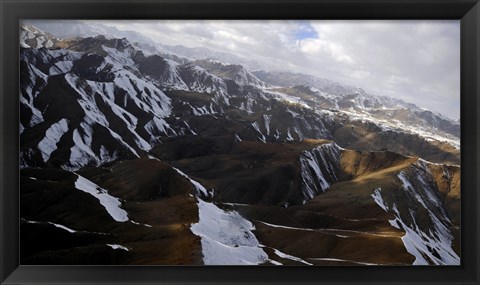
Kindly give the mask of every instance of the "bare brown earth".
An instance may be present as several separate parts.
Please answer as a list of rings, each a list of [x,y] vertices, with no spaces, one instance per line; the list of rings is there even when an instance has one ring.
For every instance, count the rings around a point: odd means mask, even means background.
[[[421,157],[429,161],[440,163],[453,164],[460,164],[460,151],[446,143],[432,141],[428,141],[418,135],[398,133],[391,131],[383,131],[376,126],[368,123],[365,124],[353,121],[343,125],[335,130],[333,134],[333,140],[337,142],[343,147],[363,151],[383,151],[388,150],[408,156],[414,156]]]
[[[442,165],[434,164],[430,166],[430,170],[434,175],[439,190],[442,196],[448,214],[454,226],[450,229],[454,237],[452,248],[460,255],[461,243],[461,231],[460,227],[461,221],[461,170],[459,166],[445,166],[447,167],[451,177],[450,177],[444,173]]]
[[[348,173],[357,177],[355,179],[334,184],[327,192],[319,195],[305,204],[293,206],[287,208],[251,206],[235,206],[239,211],[255,221],[256,233],[262,243],[294,256],[299,257],[308,262],[318,265],[352,265],[356,262],[389,265],[400,265],[411,264],[414,259],[406,250],[400,238],[404,235],[403,231],[393,228],[388,222],[393,216],[383,211],[374,201],[371,196],[373,189],[380,187],[387,191],[396,189],[391,180],[398,171],[417,159],[400,158],[396,155],[378,152],[377,159],[372,163],[368,163],[374,154],[365,154],[349,151],[345,151],[341,164]],[[372,172],[376,167],[376,163],[389,157],[390,165],[380,171]],[[285,225],[296,229],[279,228],[266,225],[262,222],[278,225]],[[357,158],[361,161],[354,171],[353,165]],[[335,259],[344,261],[333,261],[328,259]],[[294,240],[294,243],[288,242]]]
[[[307,262],[319,265],[359,265],[366,263],[388,265],[400,265],[411,264],[415,258],[406,251],[401,238],[406,233],[391,226],[388,221],[394,219],[393,215],[385,212],[376,204],[371,196],[374,189],[381,188],[387,200],[395,199],[397,191],[403,191],[397,175],[417,161],[419,157],[408,157],[389,151],[376,151],[372,152],[348,150],[342,151],[340,182],[334,183],[326,193],[322,193],[303,205],[292,205],[287,208],[283,207],[284,201],[299,185],[299,178],[293,170],[299,168],[296,163],[301,152],[327,142],[319,140],[308,140],[301,143],[281,144],[266,144],[254,142],[241,142],[232,146],[230,151],[208,156],[185,157],[172,162],[187,173],[195,177],[207,187],[215,189],[217,202],[227,202],[224,207],[235,209],[254,223],[257,237],[264,246],[271,259],[287,264],[303,264],[297,261],[287,260],[276,255],[274,249],[302,259]],[[432,164],[431,168],[439,190],[445,198],[445,205],[454,224],[458,226],[460,182],[460,168],[452,166],[448,167],[452,173],[452,179],[442,178],[441,165]],[[459,254],[459,228],[452,228],[455,237],[454,248]],[[162,149],[167,150],[169,145],[163,145]]]
[[[215,191],[215,201],[253,204],[282,205],[287,201],[299,203],[302,199],[299,195],[300,183],[299,163],[298,158],[303,151],[311,149],[328,141],[322,140],[306,140],[300,143],[288,144],[265,144],[257,142],[243,141],[233,145],[230,151],[226,152],[178,159],[171,164],[194,177],[206,187]],[[168,146],[164,145],[162,149],[168,151]]]
[[[206,146],[195,149],[195,153],[179,152],[175,145],[185,143],[180,139],[166,141],[151,153],[171,161],[165,162],[147,158],[119,161],[96,168],[86,168],[77,172],[109,191],[109,194],[123,200],[122,206],[134,222],[118,223],[109,216],[95,198],[74,188],[75,174],[56,169],[22,169],[21,174],[21,215],[24,220],[21,227],[22,249],[22,264],[202,264],[200,239],[190,231],[190,225],[198,221],[198,208],[191,183],[172,168],[170,164],[184,172],[207,188],[215,191],[214,201],[225,210],[234,209],[252,222],[256,228],[254,233],[271,260],[287,265],[302,265],[306,263],[316,265],[411,265],[415,258],[407,252],[401,238],[406,233],[391,226],[389,221],[395,217],[377,205],[371,196],[374,189],[381,188],[385,201],[396,199],[402,188],[397,176],[399,172],[408,169],[419,158],[403,156],[389,151],[366,152],[343,149],[340,164],[339,180],[327,190],[305,203],[293,203],[300,187],[299,158],[301,153],[328,142],[324,140],[308,140],[298,143],[269,144],[247,141],[235,143],[226,138],[206,142],[197,137],[197,144]],[[428,164],[453,225],[454,251],[460,253],[460,167]],[[71,234],[45,222],[57,223],[79,231]],[[129,251],[111,249],[105,244],[118,244],[128,247]],[[27,221],[43,221],[36,225]],[[409,207],[400,202],[399,207]],[[419,225],[429,222],[420,220]],[[286,200],[291,203],[285,208]],[[449,174],[444,173],[445,166]]]
[[[198,210],[196,198],[192,196],[193,189],[186,179],[179,175],[166,164],[155,160],[147,159],[122,161],[96,169],[85,169],[77,173],[109,190],[109,194],[124,200],[122,207],[128,212],[130,222],[116,222],[106,212],[96,199],[88,194],[76,189],[73,184],[76,178],[73,174],[61,170],[29,169],[22,170],[21,189],[22,208],[21,213],[22,218],[29,221],[43,221],[39,224],[22,223],[21,230],[22,244],[29,245],[22,248],[22,264],[170,264],[174,265],[189,264],[202,264],[202,258],[199,238],[189,231],[190,224],[198,221]],[[57,223],[82,232],[78,233],[69,233],[44,222]],[[110,248],[105,244],[118,244],[128,248],[128,252],[123,250]],[[60,240],[61,244],[52,241],[52,235],[54,240]],[[164,186],[165,191],[158,191]],[[59,233],[62,238],[55,238]]]
[[[192,107],[211,107],[213,94],[184,91],[164,91],[172,100],[172,116],[164,119],[182,135],[172,137],[167,133],[158,138],[158,143],[150,153],[161,161],[121,154],[121,148],[105,127],[98,125],[92,127],[98,139],[93,140],[92,149],[100,150],[100,144],[126,159],[98,167],[80,169],[78,173],[108,190],[109,194],[120,199],[132,222],[119,223],[113,220],[94,197],[75,188],[76,174],[58,169],[70,158],[70,149],[75,143],[72,133],[86,113],[78,103],[78,92],[70,87],[63,75],[50,76],[46,87],[36,95],[35,104],[41,110],[50,109],[44,115],[45,121],[21,133],[22,149],[36,148],[48,127],[62,117],[70,120],[69,130],[57,144],[57,149],[46,164],[38,151],[28,165],[45,168],[30,168],[21,170],[21,264],[203,264],[199,238],[190,232],[190,225],[198,221],[198,208],[191,183],[173,169],[171,165],[181,170],[215,193],[213,200],[226,209],[235,209],[255,224],[257,237],[271,258],[284,264],[300,265],[306,262],[318,265],[411,264],[414,257],[407,253],[400,239],[405,233],[392,227],[388,221],[395,217],[379,208],[371,196],[374,189],[381,188],[386,202],[396,201],[404,193],[397,176],[399,172],[409,168],[418,156],[433,162],[459,165],[461,152],[444,143],[430,142],[419,136],[386,131],[374,124],[351,121],[348,117],[340,114],[333,120],[318,117],[314,110],[308,110],[296,104],[261,98],[264,94],[255,89],[233,84],[230,71],[217,74],[229,78],[226,83],[232,107],[213,104],[212,115],[192,116]],[[303,204],[302,187],[299,158],[302,153],[327,142],[323,140],[303,140],[304,137],[330,138],[343,147],[356,150],[343,150],[338,179],[328,190]],[[55,41],[55,47],[81,51],[88,55],[75,61],[71,71],[84,80],[108,82],[115,78],[110,67],[95,72],[107,55],[102,46],[113,47],[120,51],[126,48],[123,40],[98,37]],[[460,252],[460,167],[448,166],[448,175],[443,165],[429,165],[434,177],[434,186],[441,194],[446,211],[453,224],[454,250]],[[135,145],[124,121],[112,113],[99,94],[94,94],[95,103],[109,119],[109,125],[131,145]],[[138,72],[158,78],[165,61],[159,56],[148,58],[137,54]],[[264,136],[263,115],[271,115],[271,134],[266,137],[267,144],[258,142],[259,135],[251,123],[259,123]],[[284,88],[279,91],[299,96],[308,103],[319,99],[307,90]],[[138,119],[138,132],[153,116],[133,107],[132,112]],[[31,110],[23,106],[21,122],[25,127],[31,120]],[[256,99],[252,114],[237,107],[247,104],[248,99]],[[291,132],[295,142],[287,143],[286,135],[294,125],[302,134]],[[117,100],[131,100],[124,90],[115,93]],[[22,61],[22,79],[30,78],[26,62]],[[316,102],[321,109],[332,109],[331,102]],[[38,69],[47,72],[53,63],[38,64]],[[117,244],[127,247],[129,251],[111,248],[106,244]],[[77,231],[73,234],[52,224],[61,224]],[[408,200],[398,204],[402,211],[408,210]],[[421,227],[429,227],[428,219],[419,220]],[[187,67],[183,67],[184,78],[192,76]],[[274,129],[282,133],[281,139],[274,138]],[[187,121],[190,131],[180,132]],[[416,214],[423,217],[426,211],[418,209]],[[44,83],[40,78],[33,91]],[[401,112],[398,118],[405,119],[407,112]],[[295,258],[282,257],[278,250]],[[233,134],[238,135],[243,141],[238,143]],[[138,153],[145,156],[145,151],[137,149]]]

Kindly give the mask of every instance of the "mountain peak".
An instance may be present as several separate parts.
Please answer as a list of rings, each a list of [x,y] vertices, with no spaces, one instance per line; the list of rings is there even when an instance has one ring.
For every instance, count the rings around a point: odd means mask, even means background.
[[[40,47],[50,48],[54,46],[59,41],[56,37],[49,33],[45,32],[30,24],[20,25],[20,43],[22,47],[27,48],[31,47],[34,48],[42,48]]]

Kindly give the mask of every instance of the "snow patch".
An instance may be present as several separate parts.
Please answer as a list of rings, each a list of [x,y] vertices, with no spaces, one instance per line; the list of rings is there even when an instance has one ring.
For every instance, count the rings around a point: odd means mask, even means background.
[[[238,109],[245,111],[249,114],[255,113],[253,111],[253,105],[255,101],[251,98],[247,98],[246,103],[246,104],[243,102],[241,103],[239,108]]]
[[[129,221],[127,212],[121,208],[121,203],[119,199],[109,195],[107,191],[89,180],[77,174],[78,177],[75,183],[75,186],[77,189],[87,193],[98,199],[101,205],[105,208],[108,213],[115,221],[120,222],[124,222]]]
[[[263,115],[265,126],[266,132],[267,130],[267,135],[270,135],[270,125],[271,115]]]
[[[386,119],[378,118],[371,114],[367,112],[363,111],[358,111],[351,109],[353,110],[338,110],[342,113],[346,114],[351,120],[358,121],[363,123],[368,122],[373,123],[378,126],[385,131],[393,131],[414,134],[418,135],[424,138],[428,141],[436,141],[443,142],[447,143],[457,149],[460,149],[460,138],[454,136],[446,133],[437,131],[435,128],[427,126],[420,124],[411,125],[400,121],[395,119]]]
[[[73,61],[69,60],[64,60],[66,61],[59,61],[50,67],[49,72],[48,70],[49,75],[56,75],[69,72],[72,69],[73,65]]]
[[[287,141],[294,141],[294,139],[291,134],[290,129],[291,128],[287,128]]]
[[[58,228],[65,230],[71,233],[73,233],[78,232],[74,230],[65,226],[58,224],[50,222],[48,222],[48,223],[53,225]]]
[[[234,141],[237,143],[242,141],[242,140],[236,132],[234,136]]]
[[[277,249],[273,249],[275,254],[280,257],[286,259],[292,260],[298,262],[308,265],[314,265],[311,263],[307,262],[304,260],[300,258],[287,254],[282,252]]]
[[[68,125],[69,120],[65,119],[61,119],[56,123],[52,124],[47,130],[43,139],[39,142],[37,146],[41,153],[44,162],[47,162],[50,157],[51,153],[57,149],[57,144],[63,136],[69,130]]]
[[[335,258],[309,258],[310,260],[327,261],[342,262],[355,263],[353,264],[365,265],[374,266],[379,265],[379,264],[363,262],[354,261],[350,260],[339,259]]]
[[[205,104],[203,107],[195,107],[188,103],[187,103],[191,108],[194,115],[197,116],[210,115],[217,114],[217,113],[213,108],[213,103],[210,103],[210,104],[208,108]]]
[[[198,223],[191,225],[191,231],[202,239],[201,240],[204,265],[257,265],[268,261],[268,255],[264,252],[255,236],[251,231],[255,229],[252,223],[245,219],[237,211],[226,211],[219,208],[214,204],[198,199],[199,217]]]
[[[83,132],[83,136],[78,128],[73,131],[73,140],[75,144],[70,149],[70,165],[74,167],[80,167],[88,164],[91,160],[97,161],[95,153],[91,150],[92,136],[92,131],[89,125],[82,123],[81,125]]]
[[[260,137],[257,138],[262,141],[264,143],[266,143],[266,138],[261,131],[258,123],[255,120],[255,122],[251,124],[254,129],[262,136]]]
[[[427,233],[418,226],[416,212],[410,208],[408,213],[400,213],[395,203],[389,206],[382,197],[381,188],[376,188],[371,196],[374,200],[384,211],[389,212],[395,215],[395,219],[389,221],[392,226],[398,229],[405,231],[405,235],[401,238],[407,251],[415,257],[414,265],[427,265],[431,264],[440,265],[460,265],[460,257],[453,251],[452,244],[453,237],[448,227],[450,222],[442,210],[439,209],[440,205],[426,201],[425,198],[429,199],[434,196],[427,197],[419,194],[420,188],[414,188],[413,184],[406,174],[403,170],[398,176],[402,184],[402,186],[408,197],[426,209],[430,217],[432,223]],[[422,188],[425,191],[434,191],[428,185],[424,184]]]
[[[257,222],[259,222],[270,227],[279,228],[290,230],[301,231],[305,231],[318,232],[329,235],[335,236],[341,238],[347,238],[350,236],[341,235],[334,233],[329,232],[330,229],[323,229],[305,228],[293,227],[280,225],[268,223],[266,222],[257,220]],[[337,231],[339,230],[334,230]]]
[[[132,220],[130,220],[130,222],[136,225],[142,225],[140,226],[150,227],[151,229],[152,226],[148,224],[140,223],[136,222]]]
[[[334,142],[321,145],[309,151],[305,151],[301,154],[300,159],[302,183],[302,189],[304,198],[304,202],[312,198],[316,195],[327,190],[331,186],[329,181],[333,182],[339,180],[336,173],[340,168],[340,164],[341,150]]]
[[[56,227],[64,230],[70,233],[75,233],[79,231],[74,230],[63,225],[51,222],[44,222],[28,220],[22,218],[22,222],[23,221],[27,223],[34,224],[40,224],[44,223],[52,225]]]
[[[125,251],[129,251],[129,249],[128,248],[121,245],[115,244],[107,244],[107,246],[111,247],[113,249],[120,249]]]
[[[280,101],[284,101],[288,103],[298,105],[302,107],[307,109],[311,109],[312,108],[301,99],[297,97],[289,95],[283,93],[270,90],[264,90],[266,93],[272,96],[277,100]],[[292,110],[287,109],[288,112],[291,112],[294,117],[296,113],[291,111]]]
[[[209,194],[206,188],[204,187],[198,182],[190,178],[190,177],[180,170],[172,166],[173,169],[177,171],[180,175],[188,179],[192,184],[195,188],[196,192],[195,194],[197,195],[202,194],[204,198],[205,197],[209,197]]]

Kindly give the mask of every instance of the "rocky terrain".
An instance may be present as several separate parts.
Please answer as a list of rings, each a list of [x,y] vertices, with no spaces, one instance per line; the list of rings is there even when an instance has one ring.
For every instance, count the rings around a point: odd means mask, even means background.
[[[54,35],[55,29],[47,33],[31,25],[22,25],[20,33],[20,126],[21,264],[36,264],[273,265],[460,265],[460,126],[458,122],[399,100],[368,94],[362,89],[323,79],[288,72],[252,71],[244,65],[200,56],[193,58],[181,54],[182,48],[157,50],[151,43],[126,38],[79,33],[74,36]]]

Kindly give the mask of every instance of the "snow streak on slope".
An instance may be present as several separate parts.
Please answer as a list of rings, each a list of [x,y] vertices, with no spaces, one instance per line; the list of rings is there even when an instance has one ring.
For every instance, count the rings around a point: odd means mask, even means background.
[[[202,239],[201,240],[204,265],[257,265],[268,261],[268,255],[264,252],[255,236],[251,231],[255,229],[252,223],[245,219],[237,211],[226,211],[219,208],[214,204],[198,199],[199,215],[199,222],[191,225],[191,231]]]
[[[41,152],[42,157],[45,163],[50,157],[51,153],[57,149],[56,145],[60,140],[63,135],[68,131],[68,119],[62,119],[56,123],[52,124],[47,130],[43,139],[39,143],[37,147]]]
[[[190,177],[180,170],[172,166],[173,169],[182,176],[189,180],[194,187],[195,189],[195,195],[197,196],[201,195],[204,197],[209,197],[208,190],[204,187],[198,182],[190,178]]]
[[[77,231],[60,224],[55,223],[51,222],[44,222],[28,220],[22,218],[21,220],[27,223],[34,224],[40,224],[44,223],[52,225],[56,227],[64,230],[70,233],[76,233]]]
[[[188,64],[179,66],[178,69],[180,75],[185,83],[191,91],[202,93],[206,93],[214,95],[213,101],[217,103],[220,102],[224,102],[228,105],[229,100],[228,98],[229,96],[226,83],[223,79],[215,75],[210,73],[205,69],[190,63]]]
[[[34,100],[38,95],[45,87],[48,80],[48,76],[47,76],[31,64],[28,64],[26,69],[28,76],[21,78],[20,85],[21,92],[20,101],[21,104],[25,104],[31,110],[31,114],[29,122],[27,123],[25,127],[31,127],[35,126],[44,121],[43,115],[41,111],[37,109],[34,105]]]
[[[164,87],[169,88],[175,90],[188,90],[188,86],[183,81],[178,73],[177,66],[178,68],[179,63],[176,62],[165,58],[165,62],[167,66],[168,72],[168,74],[164,77],[161,85]]]
[[[261,131],[258,123],[256,122],[255,122],[251,124],[254,129],[259,133],[261,137],[257,137],[258,139],[264,143],[266,143],[266,138]]]
[[[87,165],[97,165],[114,160],[118,157],[117,152],[119,148],[126,150],[136,157],[140,157],[136,151],[130,145],[125,142],[119,134],[108,128],[107,129],[112,138],[117,142],[117,148],[110,151],[106,149],[102,144],[99,155],[97,155],[93,149],[94,132],[91,126],[95,124],[89,117],[86,117],[84,122],[80,124],[79,128],[75,129],[73,133],[72,138],[75,144],[70,149],[70,158],[68,163],[62,166],[63,169],[70,170],[76,170]]]
[[[267,135],[270,135],[270,121],[272,116],[270,115],[263,115],[265,126],[266,132],[267,130]]]
[[[402,201],[408,201],[408,211],[399,212],[399,207],[396,202],[388,203],[382,198],[382,192],[380,188],[375,189],[372,196],[376,203],[385,211],[394,214],[396,218],[390,221],[391,225],[406,232],[402,240],[408,252],[416,257],[413,265],[427,265],[431,264],[440,265],[460,265],[460,258],[455,252],[452,247],[452,243],[453,237],[450,231],[451,222],[444,210],[442,201],[437,190],[433,186],[431,175],[425,162],[418,161],[408,169],[399,173],[398,177],[402,183],[403,193]],[[425,228],[425,216],[419,217],[425,209],[428,214],[427,226]]]
[[[339,146],[332,142],[317,147],[309,151],[304,151],[300,157],[302,188],[304,199],[304,203],[318,194],[328,189],[332,182],[338,181],[337,173],[340,169],[340,164],[341,150]]]
[[[209,191],[202,185],[197,181],[196,181],[191,178],[186,174],[179,169],[174,167],[170,165],[176,172],[188,180],[194,186],[195,190],[195,194],[197,197],[199,196],[207,198],[213,194],[211,192],[209,195]],[[154,160],[156,160],[163,163],[162,161],[157,158],[150,155],[149,154],[148,158]]]
[[[44,113],[58,123],[51,126],[42,141],[37,144],[37,148],[22,150],[23,166],[33,166],[41,164],[35,161],[38,152],[44,163],[56,154],[56,145],[61,139],[65,141],[63,148],[73,140],[73,145],[70,149],[70,156],[62,167],[69,170],[76,170],[87,165],[97,165],[123,157],[138,157],[142,150],[148,151],[157,141],[159,135],[176,134],[164,119],[171,115],[171,99],[164,94],[159,87],[149,81],[138,72],[132,58],[135,51],[130,48],[119,50],[101,45],[105,55],[100,51],[101,56],[93,53],[51,49],[22,49],[21,55],[22,65],[21,100],[22,107],[28,109],[21,124],[21,133],[31,130],[44,120]],[[59,115],[54,110],[47,114],[50,109],[41,105],[44,100],[49,100],[50,90],[60,84],[70,92],[76,92],[74,99],[79,105],[72,104],[69,108],[74,109],[80,106],[85,116],[74,117],[61,111]],[[67,128],[65,122],[72,128],[71,133]],[[68,138],[61,138],[68,132]],[[96,143],[102,139],[100,146]],[[39,105],[44,110],[38,110]],[[64,81],[68,86],[63,86]]]
[[[422,231],[417,220],[419,219],[414,213],[410,213],[412,219],[411,223],[403,226],[410,235],[410,239],[404,241],[409,252],[418,252],[422,255],[414,254],[417,258],[414,264],[423,264],[429,260],[437,265],[460,265],[460,257],[456,254],[452,248],[452,243],[453,237],[449,228],[452,224],[444,209],[442,200],[438,192],[432,185],[435,185],[432,179],[432,175],[427,165],[424,161],[419,160],[410,167],[410,172],[402,171],[398,176],[408,197],[420,204],[427,210],[432,226],[428,233]],[[394,208],[393,210],[400,216],[400,213]],[[401,219],[401,223],[405,224]],[[407,243],[411,244],[407,247]]]
[[[109,195],[107,191],[89,180],[77,174],[78,177],[75,183],[75,187],[79,190],[83,191],[95,197],[106,210],[111,217],[116,221],[121,222],[125,222],[129,220],[127,212],[121,208],[121,203],[119,199]]]
[[[74,230],[65,226],[58,224],[49,222],[49,224],[51,224],[58,228],[62,229],[71,233],[73,233],[78,232]]]
[[[308,265],[314,265],[310,263],[309,263],[302,259],[288,254],[282,252],[277,249],[273,249],[275,254],[280,257],[282,258],[291,260]]]
[[[377,266],[382,264],[369,263],[367,262],[361,262],[349,260],[333,258],[309,258],[310,260],[321,261],[325,261],[342,262],[352,263],[355,264],[362,265]]]
[[[107,244],[107,246],[111,247],[113,249],[118,249],[126,251],[130,251],[129,250],[128,248],[121,245],[115,244]]]
[[[207,107],[205,104],[203,107],[195,107],[188,103],[184,103],[190,106],[194,115],[196,116],[209,115],[213,115],[218,113],[213,109],[213,105],[211,102],[208,108]]]

